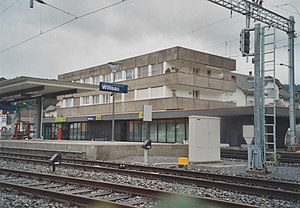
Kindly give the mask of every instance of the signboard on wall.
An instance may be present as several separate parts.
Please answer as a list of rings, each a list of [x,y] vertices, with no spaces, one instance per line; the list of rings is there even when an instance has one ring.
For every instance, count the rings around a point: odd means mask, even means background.
[[[88,119],[86,120],[91,121],[98,120],[102,120],[102,116],[90,116],[86,118]]]
[[[58,117],[56,118],[55,119],[56,124],[57,123],[66,122],[67,119],[64,117]]]
[[[112,83],[104,82],[100,82],[99,86],[99,90],[102,91],[106,91],[118,93],[128,93],[128,85]]]

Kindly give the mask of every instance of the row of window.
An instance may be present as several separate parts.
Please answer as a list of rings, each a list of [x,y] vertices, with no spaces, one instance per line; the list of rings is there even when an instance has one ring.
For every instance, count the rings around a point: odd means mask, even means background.
[[[141,142],[150,136],[150,138],[153,142],[164,143],[182,143],[183,141],[188,139],[189,132],[188,131],[188,119],[171,119],[169,120],[154,120],[150,122],[136,121],[128,121],[123,124],[125,125],[118,125],[122,130],[122,132],[126,132],[128,133],[122,134],[120,130],[116,128],[116,133],[119,132],[117,135],[123,135],[122,137],[117,139],[124,141]],[[111,128],[111,123],[101,121],[97,122],[85,122],[65,123],[61,123],[43,124],[43,135],[45,139],[52,139],[75,140],[88,140],[92,139],[96,137],[111,137],[111,131],[103,132]]]
[[[129,80],[137,78],[148,77],[151,73],[151,76],[158,75],[163,73],[163,63],[159,63],[154,65],[147,66],[137,67],[139,68],[134,69],[130,69],[116,72],[115,75],[115,80],[116,82],[125,80]],[[112,72],[111,74],[107,74],[85,78],[84,79],[74,80],[74,82],[78,83],[93,84],[98,85],[100,81],[107,82],[112,82],[113,76]],[[102,80],[99,78],[102,76]]]
[[[97,94],[99,95],[94,95],[90,97],[91,96],[85,96],[81,97],[81,105],[98,104],[109,103],[111,102],[111,98],[110,94]],[[69,107],[71,106],[67,106],[65,107]]]
[[[166,143],[182,143],[183,141],[188,139],[188,119],[174,119],[170,120],[152,120],[148,126],[146,122],[138,121],[128,121],[127,127],[128,133],[128,141],[137,141],[135,142],[144,141],[147,137],[147,132],[150,132],[150,138],[153,142]],[[147,129],[150,128],[150,131]]]
[[[149,88],[136,90],[136,92],[134,96],[134,100],[140,100],[152,98],[159,98],[164,97],[164,88],[162,87],[156,87],[152,88]],[[96,94],[98,95],[86,96],[82,96],[80,99],[80,104],[81,106],[85,105],[102,104],[110,103],[112,102],[112,98],[110,94]],[[65,98],[63,101],[63,107],[73,107],[74,98]],[[192,93],[192,97],[195,99],[200,99],[200,91],[193,90],[191,93]],[[176,96],[176,90],[171,90],[171,96]]]

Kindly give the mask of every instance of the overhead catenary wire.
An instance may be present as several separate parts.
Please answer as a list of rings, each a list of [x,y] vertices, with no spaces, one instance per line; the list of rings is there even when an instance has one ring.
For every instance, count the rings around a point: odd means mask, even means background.
[[[34,0],[37,2],[48,6],[52,8],[67,14],[76,18],[77,18],[77,16],[71,13],[59,8],[52,5],[41,0]]]
[[[0,51],[0,53],[3,53],[11,49],[23,44],[32,40],[47,33],[57,29],[76,20],[80,19],[95,13],[99,12],[117,5],[122,3],[126,1],[127,0],[122,0],[117,2],[103,7],[92,11],[73,18],[64,22],[49,29],[44,31],[42,31],[38,34],[31,37],[27,39],[13,45]]]
[[[20,1],[21,0],[17,0],[9,6],[7,8],[0,12],[0,15],[4,14],[7,10],[14,6],[14,5]]]

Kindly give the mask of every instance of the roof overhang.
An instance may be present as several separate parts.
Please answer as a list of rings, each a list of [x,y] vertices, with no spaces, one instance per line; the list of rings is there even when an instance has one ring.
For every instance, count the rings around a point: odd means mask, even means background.
[[[34,99],[39,97],[44,98],[56,98],[56,96],[63,95],[93,91],[99,90],[99,86],[95,85],[77,83],[61,81],[52,79],[43,79],[39,78],[27,77],[21,76],[23,77],[18,77],[13,79],[2,81],[0,83],[0,104],[4,104],[21,101]]]

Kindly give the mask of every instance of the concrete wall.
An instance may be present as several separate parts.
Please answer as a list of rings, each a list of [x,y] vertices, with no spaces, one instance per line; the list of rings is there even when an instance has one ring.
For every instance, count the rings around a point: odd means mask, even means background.
[[[99,160],[104,160],[115,159],[124,157],[129,156],[142,156],[144,155],[144,151],[141,147],[142,143],[115,143],[114,145],[110,145],[97,146],[97,157],[95,157]],[[149,151],[149,156],[161,156],[182,157],[187,157],[188,153],[188,145],[182,144],[156,144],[154,143]]]
[[[117,70],[124,70],[158,63],[162,62],[166,62],[178,59],[179,60],[184,60],[192,62],[215,67],[222,68],[226,70],[236,70],[236,64],[235,60],[223,57],[205,53],[185,48],[177,47],[171,48],[142,55],[117,61],[122,64],[122,69]],[[58,78],[60,80],[67,81],[78,80],[84,78],[98,75],[103,74],[107,74],[111,72],[110,67],[106,64],[101,65],[79,70],[72,72],[59,75]]]
[[[163,98],[142,100],[135,101],[119,102],[115,103],[115,111],[117,114],[126,112],[127,113],[139,112],[143,110],[143,105],[152,105],[153,110],[182,109],[188,110],[191,109],[203,108],[220,107],[218,108],[225,107],[234,107],[235,104],[228,102],[224,102],[208,100],[177,97],[171,97],[167,98]],[[62,108],[58,109],[58,116],[62,116],[66,117],[71,116],[96,115],[104,115],[111,114],[111,104],[103,104],[99,105],[93,105],[79,106],[67,108]]]
[[[72,141],[46,141],[42,140],[38,141],[34,140],[27,141],[11,140],[7,140],[3,141],[0,141],[0,150],[3,151],[16,152],[32,154],[41,154],[50,155],[58,152],[62,152],[62,156],[66,155],[71,156],[84,156],[92,160],[110,160],[130,156],[143,156],[142,143],[114,142],[100,142]],[[186,157],[188,153],[188,145],[182,144],[155,144],[155,142],[149,152],[149,156],[165,156],[182,157]],[[16,150],[19,148],[20,150]]]

